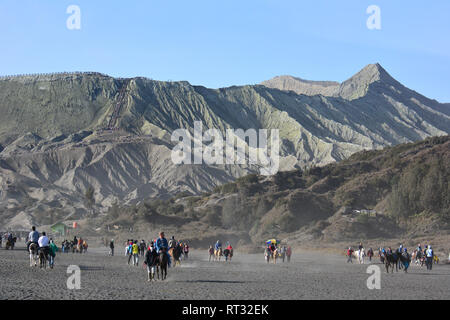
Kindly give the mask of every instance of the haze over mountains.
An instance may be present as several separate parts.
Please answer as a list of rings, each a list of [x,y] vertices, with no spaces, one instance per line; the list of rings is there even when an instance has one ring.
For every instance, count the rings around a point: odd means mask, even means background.
[[[419,140],[429,137],[450,134],[450,105],[437,102],[403,86],[389,75],[380,65],[373,63],[343,83],[307,81],[292,77],[279,77],[257,85],[212,89],[191,85],[187,82],[163,82],[145,78],[117,79],[98,73],[77,73],[8,77],[0,78],[0,208],[5,226],[30,225],[38,216],[53,212],[55,221],[71,214],[74,218],[87,211],[83,196],[90,185],[94,188],[97,212],[103,210],[116,201],[134,203],[149,197],[168,197],[184,190],[194,194],[212,190],[216,186],[256,171],[256,167],[238,166],[174,165],[169,156],[174,145],[170,140],[171,133],[178,128],[192,129],[195,121],[202,121],[204,128],[217,128],[224,134],[226,129],[280,129],[281,170],[288,170],[326,164],[342,160],[359,151]],[[111,126],[117,130],[103,130]]]

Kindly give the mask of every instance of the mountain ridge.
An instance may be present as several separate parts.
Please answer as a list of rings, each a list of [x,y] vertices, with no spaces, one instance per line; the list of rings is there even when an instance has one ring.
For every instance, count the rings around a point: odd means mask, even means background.
[[[211,190],[214,186],[228,182],[255,171],[252,166],[216,166],[176,167],[170,161],[170,152],[174,145],[170,138],[172,132],[181,127],[192,132],[195,121],[201,121],[205,130],[216,127],[224,136],[227,129],[279,129],[281,139],[280,152],[281,171],[324,165],[343,160],[360,150],[370,150],[450,133],[450,106],[427,98],[405,87],[391,77],[378,65],[369,65],[345,82],[341,94],[348,97],[298,94],[262,85],[248,85],[214,89],[192,85],[187,82],[163,82],[142,77],[128,78],[115,78],[99,73],[67,73],[47,75],[34,75],[0,78],[0,187],[0,208],[9,216],[20,214],[32,217],[35,211],[57,210],[72,202],[70,212],[87,212],[83,202],[85,190],[92,186],[96,188],[95,199],[99,211],[105,210],[115,202],[137,203],[147,196],[166,197],[185,191],[196,194]]]

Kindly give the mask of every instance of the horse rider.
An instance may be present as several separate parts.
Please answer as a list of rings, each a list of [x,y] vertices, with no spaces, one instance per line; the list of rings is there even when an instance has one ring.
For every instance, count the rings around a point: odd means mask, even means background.
[[[47,258],[48,255],[49,253],[49,238],[47,237],[45,232],[42,232],[42,236],[38,239],[38,246],[39,246],[38,250],[42,250]]]
[[[38,245],[39,236],[39,232],[37,231],[35,226],[32,226],[32,231],[29,233],[28,238],[27,247],[27,251],[29,251],[29,247],[31,243],[34,243]]]
[[[270,245],[270,249],[272,253],[273,255],[273,253],[276,249],[276,247],[274,243],[271,243]]]
[[[218,240],[217,241],[215,245],[215,250],[219,250],[222,246],[221,242]]]
[[[174,236],[173,235],[169,241],[168,246],[169,244],[169,249],[172,248],[176,248],[177,244],[177,241],[176,241]]]
[[[426,251],[425,255],[426,255],[427,266],[427,270],[432,270],[433,261],[434,253],[431,245],[429,245],[427,250]]]
[[[168,255],[168,250],[169,248],[167,238],[166,240],[164,232],[159,233],[159,238],[156,239],[155,245],[156,251],[159,255],[162,250],[167,256],[168,258],[168,265],[170,268],[171,264],[171,258],[169,254]]]
[[[364,248],[362,242],[360,242],[358,248],[361,253],[362,248],[363,249]]]

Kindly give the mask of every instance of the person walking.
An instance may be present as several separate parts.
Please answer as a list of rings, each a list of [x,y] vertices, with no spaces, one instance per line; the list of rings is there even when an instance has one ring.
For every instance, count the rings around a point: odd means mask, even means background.
[[[186,261],[188,258],[189,250],[189,246],[186,242],[184,245],[183,252],[184,250],[184,257]]]
[[[427,270],[432,270],[433,261],[434,253],[432,248],[430,244],[427,249],[426,252]]]
[[[114,239],[111,239],[110,244],[109,243],[110,250],[109,254],[110,256],[114,256]]]
[[[154,246],[152,242],[145,255],[144,262],[145,265],[146,263],[148,275],[148,281],[156,280],[155,279],[156,264],[158,255],[156,252],[156,248],[155,250]]]
[[[138,266],[139,258],[139,247],[138,242],[136,239],[132,245],[133,264],[133,265]]]
[[[347,256],[348,258],[347,263],[353,263],[352,260],[353,249],[350,246],[347,251]]]
[[[57,246],[54,242],[52,238],[50,238],[49,253],[49,265],[52,270],[54,266],[55,256],[56,258],[56,252],[58,251],[58,247]]]

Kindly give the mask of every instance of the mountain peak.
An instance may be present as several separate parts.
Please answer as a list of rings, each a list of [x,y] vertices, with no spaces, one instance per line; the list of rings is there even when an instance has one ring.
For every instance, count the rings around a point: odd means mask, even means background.
[[[364,96],[367,92],[370,84],[379,81],[386,83],[392,84],[396,82],[378,62],[374,64],[370,64],[366,66],[357,73],[347,80],[342,83],[339,90],[339,95],[343,98],[349,100],[353,100]]]
[[[298,94],[311,95],[318,95],[318,94],[326,96],[337,96],[339,89],[339,83],[332,81],[317,81],[307,80],[300,78],[288,75],[281,76],[277,76],[269,80],[260,83],[266,87],[278,89],[286,91],[292,91]]]
[[[348,100],[358,99],[366,94],[370,84],[379,81],[392,85],[397,83],[379,63],[375,63],[367,65],[349,79],[341,83],[333,81],[312,81],[288,75],[278,76],[266,81],[261,82],[261,84],[267,87],[287,91],[293,91],[298,94],[311,95],[320,95],[334,97],[341,97]]]

